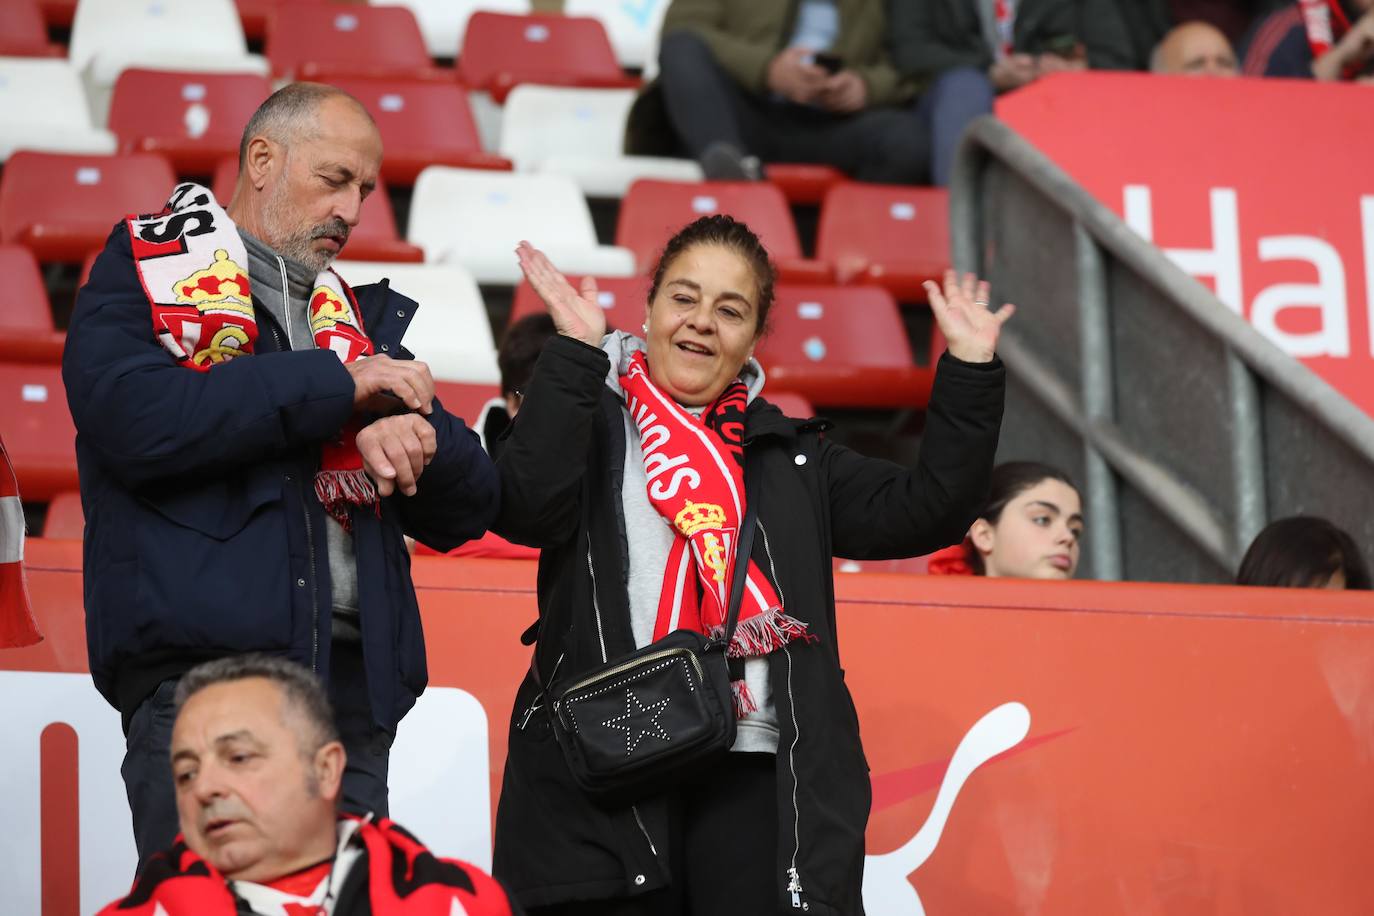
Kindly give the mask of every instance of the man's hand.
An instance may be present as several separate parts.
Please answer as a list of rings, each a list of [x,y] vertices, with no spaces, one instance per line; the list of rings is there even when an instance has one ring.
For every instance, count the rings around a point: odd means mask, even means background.
[[[434,391],[434,382],[427,364],[414,360],[394,360],[385,355],[374,355],[344,365],[355,383],[354,403],[355,411],[366,411],[378,414],[390,414],[402,410],[418,411],[425,415],[431,414]]]
[[[989,69],[988,75],[995,88],[1000,92],[1012,90],[1033,81],[1037,75],[1036,59],[1030,54],[1018,53],[1009,55],[994,63]]]
[[[1374,10],[1370,10],[1354,23],[1337,44],[1319,57],[1312,65],[1314,78],[1323,81],[1337,81],[1342,79],[1347,68],[1358,68],[1374,56]]]
[[[826,82],[828,76],[825,70],[810,61],[814,52],[808,49],[797,47],[784,50],[774,57],[768,66],[767,81],[768,88],[797,104],[812,104]]]
[[[378,419],[360,431],[355,440],[363,461],[364,469],[374,481],[380,496],[387,497],[397,490],[408,497],[417,493],[417,482],[423,471],[435,454],[437,441],[434,429],[428,421],[418,414],[406,413]]]
[[[844,70],[826,78],[815,100],[826,110],[839,114],[849,114],[862,110],[867,104],[867,86],[861,76],[853,70]]]
[[[1052,73],[1085,71],[1088,67],[1086,57],[1079,56],[1069,57],[1051,53],[1045,53],[1038,56],[1036,63],[1037,77]]]

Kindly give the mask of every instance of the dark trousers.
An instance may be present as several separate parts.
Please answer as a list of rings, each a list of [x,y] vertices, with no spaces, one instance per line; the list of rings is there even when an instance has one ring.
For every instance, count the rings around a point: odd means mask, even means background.
[[[995,93],[990,80],[984,71],[971,67],[960,67],[941,73],[919,99],[916,106],[916,115],[930,138],[931,184],[938,186],[948,186],[959,142],[968,124],[979,116],[992,113]]]
[[[778,842],[775,755],[763,753],[732,753],[705,779],[683,787],[673,798],[670,809],[669,864],[673,881],[669,887],[637,897],[563,904],[528,909],[529,916],[759,916],[777,911],[783,880],[777,865]]]
[[[154,853],[169,847],[180,830],[170,760],[170,745],[174,717],[173,697],[178,679],[165,679],[134,713],[126,736],[126,753],[121,770],[132,814],[134,837],[139,859],[139,870]],[[394,735],[373,722],[368,699],[360,646],[356,643],[335,641],[331,650],[331,674],[329,690],[347,759],[343,782],[343,810],[361,814],[372,812],[384,817],[389,814],[387,780],[390,748]]]
[[[680,29],[664,36],[660,50],[660,80],[670,121],[689,155],[697,159],[714,142],[727,142],[763,161],[831,164],[859,180],[888,183],[911,183],[923,181],[928,171],[929,142],[923,124],[909,109],[871,108],[845,116],[756,94],[739,86],[718,64],[708,45],[695,34]]]

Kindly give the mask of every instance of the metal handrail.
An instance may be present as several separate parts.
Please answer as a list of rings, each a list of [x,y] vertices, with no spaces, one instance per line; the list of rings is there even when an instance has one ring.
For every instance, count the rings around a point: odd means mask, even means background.
[[[1062,380],[1010,324],[999,349],[1014,377],[1036,400],[1082,439],[1087,456],[1087,509],[1094,531],[1090,546],[1098,578],[1120,578],[1122,568],[1117,497],[1111,471],[1129,483],[1222,568],[1234,569],[1245,546],[1266,520],[1266,494],[1260,385],[1282,395],[1374,469],[1374,419],[1268,340],[1135,231],[1005,123],[989,115],[974,122],[964,136],[952,177],[950,211],[953,258],[957,269],[986,275],[983,215],[986,177],[993,164],[1010,171],[1036,192],[1038,200],[1067,217],[1073,226],[1076,276],[1079,290],[1080,379]],[[1115,376],[1109,345],[1111,301],[1105,278],[1104,257],[1122,266],[1223,348],[1227,358],[1230,434],[1225,450],[1236,486],[1227,503],[1235,507],[1234,524],[1226,526],[1200,494],[1140,448],[1130,444],[1111,416]]]

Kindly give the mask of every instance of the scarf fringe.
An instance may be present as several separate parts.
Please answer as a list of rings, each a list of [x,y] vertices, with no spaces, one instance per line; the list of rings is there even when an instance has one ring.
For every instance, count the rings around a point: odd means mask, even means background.
[[[352,529],[350,507],[370,505],[380,518],[380,505],[374,483],[362,469],[340,470],[320,470],[315,477],[315,492],[328,513],[349,533]]]
[[[741,719],[749,714],[757,712],[759,707],[745,681],[742,679],[731,682],[733,705],[736,718]]]
[[[809,625],[786,614],[781,607],[773,607],[767,611],[746,619],[739,620],[727,652],[728,657],[738,658],[761,657],[791,643],[796,638],[810,643],[817,638],[809,632]],[[711,636],[718,638],[724,633],[724,625],[712,628]]]

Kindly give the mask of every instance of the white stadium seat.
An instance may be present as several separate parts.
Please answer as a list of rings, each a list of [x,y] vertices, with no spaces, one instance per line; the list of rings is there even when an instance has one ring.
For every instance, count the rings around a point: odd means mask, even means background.
[[[453,58],[458,54],[469,18],[473,12],[482,11],[517,14],[522,15],[531,12],[530,0],[370,0],[371,6],[405,6],[413,12],[418,22],[430,56],[438,58]]]
[[[648,78],[650,55],[654,58],[653,69],[656,73],[656,60],[660,27],[671,0],[564,0],[564,14],[571,16],[589,16],[599,19],[605,26],[620,65],[632,69],[644,69]]]
[[[641,156],[627,156],[622,153],[625,124],[637,91],[630,89],[563,88],[525,84],[513,89],[507,99],[501,129],[500,154],[514,161],[517,171],[559,174],[572,178],[587,196],[622,198],[632,181],[642,178],[697,182],[704,178],[699,165],[692,160]]]
[[[566,273],[629,277],[635,273],[634,255],[626,248],[599,245],[586,200],[570,177],[546,174],[522,174],[432,166],[423,170],[416,180],[406,240],[425,249],[427,262],[456,263],[468,268],[480,283],[514,285],[521,276],[514,250],[519,241],[526,239],[547,253],[557,267]]]
[[[384,262],[339,262],[335,265],[338,272],[350,285],[359,286],[389,278],[392,289],[416,301],[419,306],[403,339],[403,345],[419,359],[427,363],[436,379],[454,382],[499,383],[495,344],[483,299],[473,275],[459,265],[433,265]]]
[[[70,34],[69,60],[83,74],[97,123],[104,123],[113,86],[122,70],[132,67],[199,72],[246,72],[269,76],[268,62],[260,56],[249,54],[237,8],[232,0],[81,0],[77,7]]]
[[[2,57],[0,61],[0,161],[6,160],[17,149],[59,153],[107,154],[116,151],[117,141],[113,133],[93,126],[89,107],[78,73],[67,61],[59,59]]]

